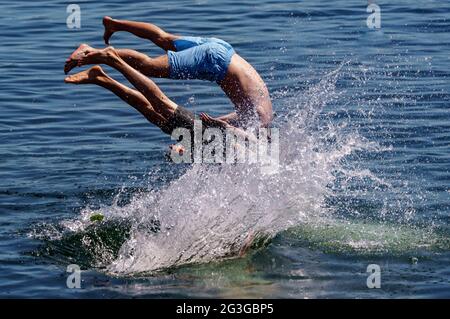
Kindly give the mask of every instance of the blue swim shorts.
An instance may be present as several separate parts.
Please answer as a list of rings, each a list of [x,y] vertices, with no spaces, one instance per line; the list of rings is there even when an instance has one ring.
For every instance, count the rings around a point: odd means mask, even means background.
[[[181,37],[173,42],[177,52],[172,51],[168,51],[168,55],[170,71],[170,78],[175,79],[200,79],[218,82],[222,81],[226,74],[232,57],[235,52],[232,46],[223,40],[216,38],[188,37]]]

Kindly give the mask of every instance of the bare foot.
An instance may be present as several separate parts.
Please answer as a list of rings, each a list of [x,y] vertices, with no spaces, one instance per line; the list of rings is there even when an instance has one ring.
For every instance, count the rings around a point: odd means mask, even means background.
[[[114,20],[110,17],[109,16],[105,16],[103,19],[103,24],[105,29],[103,39],[104,37],[105,44],[109,45],[109,40],[110,38],[116,30],[114,30],[113,23],[114,25]]]
[[[78,64],[76,65],[80,66],[92,64],[105,64],[109,65],[110,63],[116,59],[120,59],[120,57],[112,46],[102,49],[98,49],[90,48],[88,52],[78,60]]]
[[[66,77],[64,81],[67,83],[76,84],[97,84],[100,80],[102,77],[106,77],[106,75],[100,66],[96,65],[89,69],[70,76]]]
[[[65,75],[66,74],[67,74],[74,68],[78,65],[78,61],[89,52],[95,49],[86,44],[81,44],[71,55],[66,61],[64,68]]]

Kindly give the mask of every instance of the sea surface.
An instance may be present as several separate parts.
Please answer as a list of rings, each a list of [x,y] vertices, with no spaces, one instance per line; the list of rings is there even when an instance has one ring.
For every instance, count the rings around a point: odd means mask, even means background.
[[[66,23],[68,1],[0,1],[0,298],[202,298],[450,298],[450,1],[370,1],[380,6],[381,28],[368,28],[367,0],[248,1],[200,0],[178,1],[76,1],[81,10],[81,28],[70,29]],[[180,165],[169,162],[165,155],[172,140],[113,94],[95,85],[73,86],[64,83],[63,62],[81,42],[103,48],[101,20],[106,15],[118,18],[152,22],[175,34],[219,37],[227,41],[258,70],[270,89],[276,115],[274,126],[280,131],[280,170],[268,176],[246,165]],[[169,98],[197,113],[224,114],[232,110],[232,105],[214,82],[155,79]],[[150,42],[125,33],[116,33],[110,43],[117,48],[133,48],[154,57],[165,53]],[[244,258],[236,258],[236,248],[243,244],[249,234],[266,233],[271,240],[255,246]],[[69,289],[67,266],[73,264],[80,266],[81,288]],[[118,72],[105,66],[106,73],[130,86]],[[100,212],[106,219],[93,223],[89,217]],[[377,271],[369,278],[368,267]]]

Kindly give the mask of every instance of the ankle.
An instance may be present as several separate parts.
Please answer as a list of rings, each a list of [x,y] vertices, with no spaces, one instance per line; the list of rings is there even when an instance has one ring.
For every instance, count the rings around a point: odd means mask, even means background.
[[[124,62],[117,54],[108,52],[107,55],[105,63],[106,64],[112,67],[114,67],[122,65]]]
[[[100,74],[98,75],[97,75],[92,79],[94,83],[98,84],[99,85],[103,86],[108,84],[109,80],[106,76]]]
[[[111,31],[115,32],[122,31],[123,31],[123,24],[122,20],[120,20],[112,19],[111,21],[110,19],[110,24],[109,26]]]

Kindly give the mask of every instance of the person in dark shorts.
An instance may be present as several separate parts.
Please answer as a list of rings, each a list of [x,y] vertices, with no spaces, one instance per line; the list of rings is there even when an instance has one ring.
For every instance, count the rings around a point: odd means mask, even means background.
[[[185,128],[189,130],[193,130],[196,117],[192,112],[178,105],[169,99],[152,80],[148,78],[129,66],[119,57],[115,55],[113,48],[108,48],[102,52],[105,63],[114,67],[122,73],[138,90],[132,89],[115,80],[105,73],[101,67],[97,65],[85,71],[66,77],[64,82],[74,84],[95,84],[103,87],[109,90],[140,112],[147,120],[157,126],[166,134],[171,135],[174,128]]]

